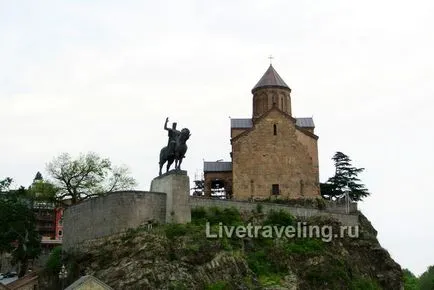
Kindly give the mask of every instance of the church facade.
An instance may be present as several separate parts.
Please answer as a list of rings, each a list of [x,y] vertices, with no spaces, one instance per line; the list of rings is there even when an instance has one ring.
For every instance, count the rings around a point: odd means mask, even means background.
[[[232,162],[204,162],[204,191],[206,196],[216,195],[220,192],[224,192],[226,198],[231,198],[239,200],[250,200],[272,198],[292,199],[297,198],[314,198],[320,196],[319,185],[319,171],[317,142],[318,138],[314,131],[315,127],[312,118],[296,118],[292,116],[291,89],[278,74],[271,64],[266,72],[252,90],[253,98],[253,113],[251,118],[237,119],[231,119],[231,128]]]

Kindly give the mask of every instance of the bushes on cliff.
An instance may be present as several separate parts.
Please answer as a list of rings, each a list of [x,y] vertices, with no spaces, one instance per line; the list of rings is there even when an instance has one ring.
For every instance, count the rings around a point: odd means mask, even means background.
[[[207,285],[205,289],[208,290],[224,290],[229,288],[230,290],[230,284],[228,282],[224,281],[219,281],[212,284],[208,285]]]
[[[57,246],[51,251],[45,266],[46,270],[51,274],[56,275],[58,274],[61,268],[61,266],[62,260],[61,262],[62,256],[62,248],[61,246]]]
[[[419,278],[419,288],[422,290],[429,290],[434,289],[434,266],[430,266]]]
[[[164,230],[165,228],[165,233],[168,239],[169,238],[171,240],[177,237],[186,235],[189,231],[188,225],[184,224],[166,224]]]
[[[404,289],[407,290],[417,290],[419,289],[418,284],[418,279],[412,272],[407,269],[403,269],[403,273]]]
[[[288,255],[294,255],[296,254],[301,255],[305,255],[305,256],[313,254],[318,254],[323,252],[325,248],[324,242],[320,240],[316,239],[312,239],[308,238],[309,239],[298,239],[292,240],[289,242],[285,243],[282,245]]]
[[[249,251],[246,256],[247,262],[250,268],[253,272],[259,276],[266,276],[274,273],[275,274],[281,272],[280,266],[275,263],[275,261],[270,254],[270,249],[265,249],[257,249],[253,251]]]
[[[294,220],[294,217],[289,213],[283,210],[270,210],[268,213],[266,218],[263,224],[267,225],[288,226],[293,224]]]
[[[207,212],[207,210],[203,207],[198,207],[196,208],[192,208],[191,211],[191,219],[193,223],[197,223],[202,222],[206,220]]]
[[[358,278],[352,279],[351,286],[350,290],[381,290],[381,288],[375,281],[370,278],[360,277],[356,277]],[[405,290],[407,290],[406,287]]]
[[[240,212],[234,207],[230,208],[226,208],[212,207],[206,209],[202,207],[196,208],[191,210],[192,222],[194,224],[205,224],[207,221],[211,224],[219,224],[220,222],[224,225],[238,225],[242,224],[242,220]]]
[[[351,282],[351,277],[349,277],[348,265],[338,259],[332,257],[328,257],[329,261],[327,263],[311,264],[306,265],[306,268],[299,272],[300,276],[303,276],[305,283],[310,287],[314,289],[321,289],[325,282],[329,289],[344,289],[341,285],[349,285]]]
[[[168,224],[163,226],[164,233],[169,240],[168,256],[171,261],[178,260],[194,265],[201,265],[212,260],[217,254],[225,248],[224,239],[207,239],[203,225],[187,224]]]

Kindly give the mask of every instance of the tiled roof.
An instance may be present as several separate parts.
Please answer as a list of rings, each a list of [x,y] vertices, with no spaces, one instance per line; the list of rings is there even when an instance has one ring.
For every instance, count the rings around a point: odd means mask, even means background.
[[[204,161],[204,172],[219,172],[232,171],[232,162],[210,162]]]
[[[270,65],[270,66],[262,77],[252,90],[252,92],[260,88],[267,87],[278,87],[285,88],[289,89],[289,87],[283,80],[275,70],[271,64]]]
[[[33,285],[38,285],[38,278],[37,274],[33,272],[11,282],[6,285],[5,285],[4,289],[8,289],[13,290],[18,289],[22,289],[26,288],[23,286],[25,286],[29,287],[25,289],[32,288],[33,290]],[[6,283],[5,279],[1,281]],[[3,288],[1,287],[0,287],[1,290]]]
[[[246,118],[243,119],[240,118],[236,119],[231,119],[231,128],[234,129],[241,129],[250,128],[253,126],[252,119]],[[313,120],[313,118],[296,118],[296,125],[303,128],[314,128],[315,126]]]
[[[296,118],[296,125],[300,127],[310,128],[314,128],[315,126],[313,120],[313,118]]]
[[[67,290],[72,290],[85,288],[90,285],[88,283],[94,282],[94,283],[98,284],[99,288],[102,289],[113,290],[113,288],[109,286],[100,280],[95,277],[90,275],[86,275],[81,277],[73,283],[66,288],[64,289]]]
[[[252,123],[252,119],[231,119],[231,128],[241,128],[239,129],[246,128],[251,128],[253,124]]]

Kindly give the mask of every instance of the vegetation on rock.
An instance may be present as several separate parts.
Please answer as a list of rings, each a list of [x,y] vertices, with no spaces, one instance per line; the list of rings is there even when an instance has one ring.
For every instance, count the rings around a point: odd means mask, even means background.
[[[260,208],[252,212],[240,212],[236,209],[200,208],[192,211],[192,222],[188,224],[177,224],[157,225],[151,229],[140,227],[115,236],[85,242],[78,248],[82,251],[68,253],[68,264],[71,273],[77,277],[81,274],[92,274],[116,289],[400,289],[402,282],[402,273],[400,268],[380,246],[376,238],[376,232],[367,220],[361,214],[360,225],[360,237],[356,239],[345,237],[326,242],[318,238],[284,238],[277,239],[261,238],[205,238],[205,222],[209,222],[215,232],[221,224],[230,225],[245,225],[249,223],[257,225],[295,225],[298,220],[286,212],[278,211],[263,213]],[[323,217],[317,217],[302,221],[309,224],[332,226],[333,230],[338,230],[340,223],[332,219]]]
[[[431,266],[419,277],[418,282],[418,286],[420,290],[430,290],[434,289],[434,266]]]
[[[417,290],[421,289],[418,287],[418,278],[411,272],[407,269],[403,269],[404,288],[404,290]]]

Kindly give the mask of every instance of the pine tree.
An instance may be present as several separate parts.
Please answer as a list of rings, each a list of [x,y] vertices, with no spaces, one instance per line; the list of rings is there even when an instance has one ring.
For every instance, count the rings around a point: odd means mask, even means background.
[[[329,199],[336,199],[344,196],[348,192],[349,196],[352,201],[359,201],[370,194],[364,184],[360,183],[361,180],[356,176],[366,170],[363,168],[357,168],[352,166],[351,160],[348,156],[341,152],[336,152],[332,159],[334,161],[335,169],[335,174],[332,178],[331,176],[326,183],[321,184],[321,193],[324,198]]]

